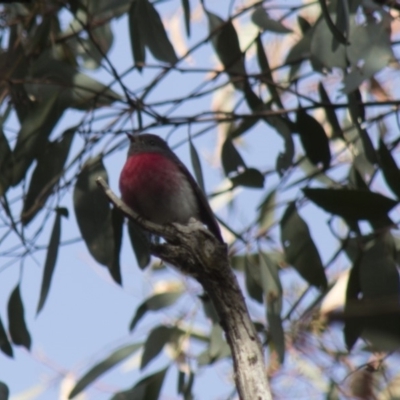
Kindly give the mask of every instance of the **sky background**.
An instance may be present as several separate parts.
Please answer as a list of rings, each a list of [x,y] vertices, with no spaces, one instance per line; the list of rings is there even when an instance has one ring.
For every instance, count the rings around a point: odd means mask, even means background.
[[[76,381],[96,362],[101,360],[120,345],[144,341],[150,328],[161,323],[165,323],[201,307],[197,296],[202,290],[193,280],[182,277],[171,268],[152,274],[139,270],[125,230],[121,258],[123,288],[113,282],[106,269],[95,262],[82,242],[61,247],[48,299],[40,315],[36,316],[45,252],[35,254],[35,259],[28,258],[23,268],[22,291],[26,321],[33,340],[31,353],[15,345],[13,361],[0,353],[0,379],[9,386],[12,400],[64,400]],[[114,392],[131,387],[143,376],[171,364],[168,355],[164,354],[144,369],[144,375],[138,372],[141,351],[100,378],[77,400],[108,400]],[[249,167],[256,167],[263,171],[274,168],[276,155],[282,148],[282,141],[266,124],[258,123],[239,144],[239,151]],[[154,314],[149,313],[140,322],[131,335],[127,329],[137,307],[142,300],[171,282],[185,285],[187,292],[174,307]],[[230,363],[220,362],[215,366],[206,368],[196,377],[194,391],[197,399],[226,399],[231,392]],[[239,189],[232,209],[219,209],[221,199],[212,203],[220,216],[240,231],[251,220],[258,205],[268,190]],[[216,155],[222,133],[216,130],[194,141],[201,159],[207,192],[219,190],[223,175]],[[336,244],[329,232],[326,223],[328,215],[313,207],[303,207],[300,213],[307,222],[324,262],[329,258]],[[133,65],[126,16],[112,23],[115,40],[109,56],[119,73]],[[196,87],[201,81],[193,81],[192,74],[172,73],[148,100],[157,101],[187,92],[188,87]],[[171,40],[180,53],[179,39],[184,38],[181,12],[178,1],[156,6],[165,19]],[[6,307],[10,292],[19,279],[20,267],[16,264],[1,271],[0,288],[0,315],[6,320]],[[182,105],[180,109],[181,113],[194,113],[216,107],[229,107],[229,93],[220,92],[216,95]],[[126,157],[126,146],[105,160],[111,188],[119,195],[118,178]],[[79,234],[72,204],[71,192],[60,203],[70,211],[69,219],[62,219],[62,241],[77,238]],[[208,67],[218,63],[209,43],[200,48],[186,66]],[[191,45],[207,36],[207,23],[204,15],[197,6],[193,11]],[[170,143],[187,166],[191,169],[188,145],[174,146],[187,138],[187,129],[179,129],[171,138]],[[176,391],[177,369],[172,364],[164,383],[162,400],[179,399]],[[51,138],[56,138],[66,129],[79,122],[82,114],[75,111],[68,111],[53,133]],[[293,290],[300,293],[306,286],[292,271],[283,271],[281,276],[285,290]],[[142,87],[155,72],[147,69],[141,76],[137,71],[131,74],[123,81],[132,89]],[[245,41],[255,37],[257,30],[249,24],[242,24],[239,37]],[[223,18],[227,17],[226,2],[210,2],[209,7]],[[264,309],[250,300],[248,304],[251,314],[263,319]],[[106,84],[112,79],[106,72],[101,70],[93,72],[85,71]],[[285,47],[286,37],[270,34],[272,54],[278,43]],[[201,330],[208,332],[211,325],[203,319],[196,319],[193,323]],[[42,234],[41,243],[47,244],[52,226],[51,222]],[[70,155],[81,147],[82,139],[76,135]],[[341,257],[335,267],[337,273],[349,264]],[[266,187],[271,189],[279,182],[276,177],[266,180]],[[8,122],[8,129],[18,129],[15,117]],[[298,383],[299,387],[308,399],[306,382]],[[332,343],[342,344],[340,334],[332,336]],[[284,194],[282,199],[295,197],[295,189]],[[306,377],[315,366],[304,361],[309,370],[303,373]],[[156,133],[165,137],[169,129],[158,129]],[[195,345],[190,348],[195,353],[200,352],[200,347]],[[254,68],[256,62],[253,56],[248,63]],[[147,52],[149,63],[155,62]],[[322,391],[326,383],[320,381]],[[193,127],[193,134],[200,128]],[[135,118],[131,125],[136,127]],[[333,372],[340,376],[342,371]],[[127,139],[121,138],[127,146]]]

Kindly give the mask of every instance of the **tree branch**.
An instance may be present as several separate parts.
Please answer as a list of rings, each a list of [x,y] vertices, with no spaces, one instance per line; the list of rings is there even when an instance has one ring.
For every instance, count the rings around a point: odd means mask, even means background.
[[[142,218],[119,199],[111,190],[102,178],[97,178],[96,182],[102,188],[109,199],[124,215],[151,233],[161,236],[166,240],[166,244],[151,244],[151,253],[177,268],[181,272],[194,278],[203,286],[212,300],[232,353],[236,386],[241,400],[268,400],[272,399],[266,374],[262,349],[257,333],[249,316],[246,305],[235,276],[229,265],[226,248],[198,221],[191,222],[187,225],[174,224],[158,225]]]

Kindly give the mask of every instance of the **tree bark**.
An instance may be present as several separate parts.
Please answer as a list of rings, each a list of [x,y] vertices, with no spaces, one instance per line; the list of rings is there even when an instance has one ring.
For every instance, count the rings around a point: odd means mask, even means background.
[[[177,268],[181,272],[194,278],[203,286],[213,302],[232,354],[236,386],[241,400],[271,400],[272,398],[266,373],[262,348],[261,344],[254,326],[249,316],[247,308],[236,278],[229,265],[226,246],[221,244],[214,236],[197,221],[191,222],[187,225],[174,224],[164,225],[159,225],[143,219],[127,206],[113,193],[102,178],[98,178],[97,182],[103,189],[111,202],[129,218],[151,233],[161,236],[166,240],[166,244],[151,244],[151,253]]]

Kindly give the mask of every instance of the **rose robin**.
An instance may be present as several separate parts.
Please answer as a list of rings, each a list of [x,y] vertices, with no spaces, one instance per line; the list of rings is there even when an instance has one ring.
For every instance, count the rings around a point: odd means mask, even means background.
[[[186,167],[173,152],[164,140],[154,134],[143,134],[138,136],[129,135],[131,143],[129,148],[127,160],[120,175],[119,185],[123,201],[136,212],[147,220],[160,224],[175,223],[187,224],[192,217],[201,222],[223,243],[223,241],[218,224],[205,196]]]

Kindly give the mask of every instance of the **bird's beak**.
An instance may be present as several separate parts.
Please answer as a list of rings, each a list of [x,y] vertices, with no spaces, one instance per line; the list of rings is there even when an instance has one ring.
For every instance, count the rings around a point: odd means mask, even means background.
[[[130,141],[133,142],[135,141],[135,136],[129,133],[126,133],[127,136]]]

